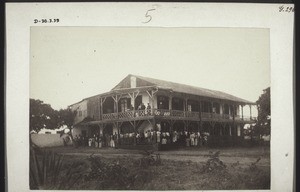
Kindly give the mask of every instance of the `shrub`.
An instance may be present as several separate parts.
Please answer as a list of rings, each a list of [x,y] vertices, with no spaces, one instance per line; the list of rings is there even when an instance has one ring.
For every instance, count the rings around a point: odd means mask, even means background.
[[[86,175],[85,180],[87,181],[91,181],[96,180],[97,182],[97,189],[127,189],[131,187],[134,181],[134,176],[130,175],[129,172],[126,167],[120,165],[118,161],[116,162],[107,162],[103,161],[100,157],[96,157],[92,154],[88,159],[91,163],[90,172]]]
[[[209,158],[204,166],[203,165],[202,171],[205,172],[221,171],[226,170],[226,165],[219,159],[220,151],[218,151],[214,153],[210,151],[209,154]]]
[[[154,151],[149,151],[145,150],[142,154],[143,156],[140,160],[140,164],[139,162],[140,167],[146,168],[150,166],[156,165],[160,165],[161,163],[161,161],[160,154],[154,154]]]

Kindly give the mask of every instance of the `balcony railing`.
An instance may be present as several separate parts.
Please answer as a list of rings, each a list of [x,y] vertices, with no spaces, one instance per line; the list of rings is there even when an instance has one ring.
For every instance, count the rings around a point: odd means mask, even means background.
[[[146,109],[144,110],[133,110],[116,113],[112,113],[104,114],[102,116],[102,120],[104,121],[108,120],[127,119],[137,118],[150,117],[156,116],[157,117],[164,117],[181,118],[194,119],[192,120],[199,119],[200,121],[200,116],[199,112],[187,111],[176,110],[160,109]],[[201,117],[204,121],[207,120],[233,120],[233,115],[227,114],[219,114],[215,113],[201,112]],[[252,117],[252,118],[243,116],[245,117],[242,118],[241,116],[235,115],[235,120],[248,121],[252,121],[256,118]]]
[[[134,116],[134,112],[132,111],[126,111],[124,112],[119,112],[118,114],[118,118],[121,119],[133,118]],[[105,113],[104,115],[106,115]]]
[[[186,117],[195,118],[199,118],[199,112],[186,111],[185,114]]]
[[[154,116],[171,116],[171,111],[166,109],[154,109]]]
[[[172,110],[172,113],[171,113],[173,117],[185,117],[185,112],[184,111],[176,110]]]
[[[118,119],[118,113],[109,113],[107,114],[103,114],[102,116],[102,120],[111,120]]]

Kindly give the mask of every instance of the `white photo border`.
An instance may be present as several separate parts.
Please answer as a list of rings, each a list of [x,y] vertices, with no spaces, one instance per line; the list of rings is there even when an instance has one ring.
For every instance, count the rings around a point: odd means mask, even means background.
[[[279,8],[282,4],[223,3],[222,3],[6,3],[6,49],[7,53],[6,68],[6,123],[6,138],[8,181],[8,191],[30,191],[29,186],[29,76],[30,30],[32,26],[108,26],[161,27],[208,27],[257,28],[267,28],[270,32],[270,54],[271,76],[271,112],[272,116],[271,141],[271,191],[293,191],[294,152],[293,73],[294,12],[280,12]],[[43,19],[59,19],[59,22],[45,23],[34,21]],[[152,20],[148,22],[150,16],[144,16],[150,9]],[[295,7],[291,4],[284,4],[284,6]]]

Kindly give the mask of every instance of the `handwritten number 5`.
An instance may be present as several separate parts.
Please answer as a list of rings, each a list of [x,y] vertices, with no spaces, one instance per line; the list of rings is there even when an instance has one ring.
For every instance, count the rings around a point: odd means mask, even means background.
[[[149,14],[150,11],[154,11],[156,9],[150,9],[146,12],[145,17],[149,19],[148,20],[142,23],[148,23],[152,20],[152,16],[150,15]]]

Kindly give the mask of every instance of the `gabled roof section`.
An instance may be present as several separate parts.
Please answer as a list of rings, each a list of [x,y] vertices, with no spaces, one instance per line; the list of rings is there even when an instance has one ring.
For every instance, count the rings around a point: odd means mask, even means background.
[[[188,94],[214,98],[238,102],[248,104],[254,104],[254,102],[248,101],[229,94],[219,91],[212,90],[193,86],[177,83],[151,78],[141,76],[133,75],[131,76],[135,76],[138,79],[151,83],[161,88],[170,89],[171,89],[175,92],[179,92]]]
[[[139,76],[128,74],[130,75],[128,75],[119,83],[114,87],[111,91],[123,89],[134,88],[138,87],[155,86],[156,84],[154,83],[141,78],[137,78],[141,76]],[[136,78],[135,87],[132,87],[131,85],[132,81],[131,83],[131,77],[135,77]]]

